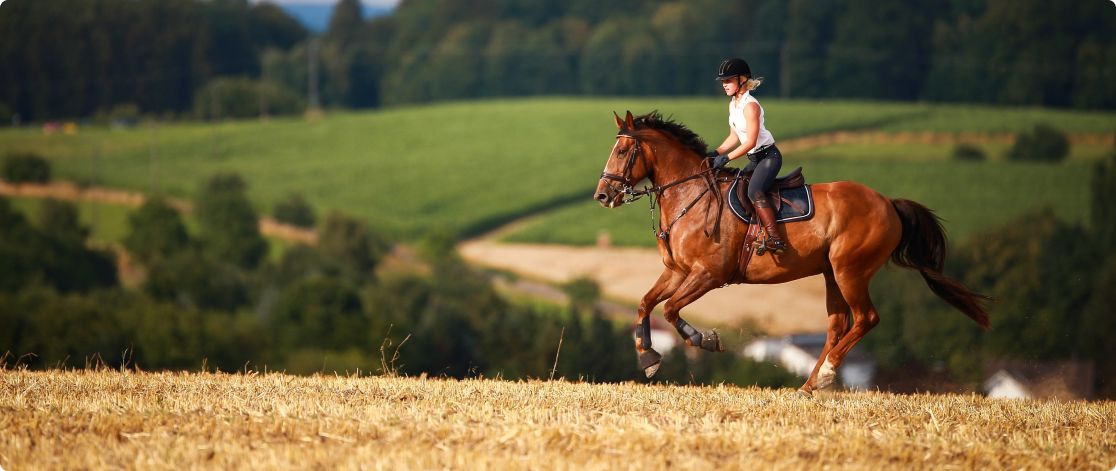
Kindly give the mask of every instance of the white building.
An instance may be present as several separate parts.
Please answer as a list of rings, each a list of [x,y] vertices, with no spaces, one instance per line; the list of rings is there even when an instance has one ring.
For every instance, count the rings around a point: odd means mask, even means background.
[[[765,337],[752,342],[743,348],[744,355],[758,362],[772,362],[803,378],[809,377],[824,346],[826,335],[822,334],[803,334],[780,337]],[[838,368],[838,380],[847,389],[861,390],[871,388],[877,367],[874,359],[859,347],[854,347],[846,357],[842,366]]]

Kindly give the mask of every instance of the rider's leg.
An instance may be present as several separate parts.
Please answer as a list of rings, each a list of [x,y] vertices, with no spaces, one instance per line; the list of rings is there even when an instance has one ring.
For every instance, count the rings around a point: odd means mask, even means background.
[[[768,236],[767,249],[777,253],[785,251],[785,244],[777,231],[776,220],[773,207],[766,194],[777,176],[782,164],[781,154],[775,149],[771,149],[765,158],[758,163],[749,183],[748,190],[748,196],[751,200],[755,209],[756,213]]]

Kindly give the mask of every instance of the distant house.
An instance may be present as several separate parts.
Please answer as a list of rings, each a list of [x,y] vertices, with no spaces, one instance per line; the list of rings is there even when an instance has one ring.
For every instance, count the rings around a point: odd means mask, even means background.
[[[800,334],[781,337],[768,337],[759,339],[748,344],[743,351],[744,355],[758,362],[772,362],[803,378],[809,377],[823,349],[826,336],[825,334]],[[838,379],[843,386],[849,389],[867,389],[872,387],[876,369],[876,362],[869,354],[859,347],[854,347],[846,357],[842,366],[838,368]]]
[[[983,384],[983,390],[989,398],[1034,398],[1075,400],[1080,399],[1089,399],[1093,397],[1094,365],[1090,362],[1068,361],[1038,362],[1002,361],[990,363],[985,370],[991,372]]]

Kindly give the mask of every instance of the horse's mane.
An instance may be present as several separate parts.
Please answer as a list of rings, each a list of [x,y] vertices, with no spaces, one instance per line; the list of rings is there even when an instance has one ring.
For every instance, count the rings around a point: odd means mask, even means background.
[[[635,117],[634,122],[636,130],[643,129],[653,129],[663,131],[672,136],[681,143],[699,155],[704,155],[707,150],[707,144],[694,132],[682,124],[675,122],[671,117],[665,118],[656,110],[636,118]]]

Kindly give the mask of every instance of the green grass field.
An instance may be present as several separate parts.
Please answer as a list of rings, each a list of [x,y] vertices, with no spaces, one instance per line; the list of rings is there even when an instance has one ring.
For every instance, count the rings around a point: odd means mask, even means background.
[[[219,123],[186,123],[121,130],[83,127],[78,135],[45,135],[33,129],[0,130],[0,155],[12,151],[36,151],[52,160],[57,177],[143,191],[155,189],[174,196],[191,197],[210,174],[237,171],[248,181],[250,197],[263,213],[290,192],[300,192],[321,212],[335,209],[364,218],[390,234],[407,238],[433,229],[471,235],[517,218],[559,208],[556,218],[588,198],[614,140],[613,110],[642,113],[656,108],[684,123],[712,142],[719,142],[727,132],[724,98],[548,98],[447,103],[358,113],[334,113],[314,122],[296,118]],[[781,139],[845,129],[912,129],[950,130],[955,114],[968,131],[1024,130],[1039,121],[1053,122],[1071,132],[1112,132],[1116,114],[892,103],[764,99],[768,125]],[[892,162],[883,167],[855,164],[852,160],[874,160],[878,154],[825,155],[825,148],[812,150],[818,159],[809,163],[806,174],[814,181],[846,178],[866,182],[891,195],[902,196],[902,192],[876,184],[884,174],[902,176],[910,183],[926,171],[939,175],[966,175],[976,169],[1007,182],[1021,178],[993,163],[959,167],[947,161],[911,164]],[[988,219],[987,213],[964,215],[953,209],[952,201],[977,201],[989,196],[981,183],[971,195],[959,194],[956,185],[916,183],[911,192],[928,195],[922,201],[937,208],[963,231]],[[1065,181],[1084,175],[1086,168],[1065,163],[1031,178]],[[1080,201],[1070,188],[1068,195],[1053,195],[1049,201]],[[1024,208],[1034,205],[1024,202],[992,204],[997,207]],[[594,235],[600,224],[578,218]],[[646,213],[635,219],[645,228]]]

